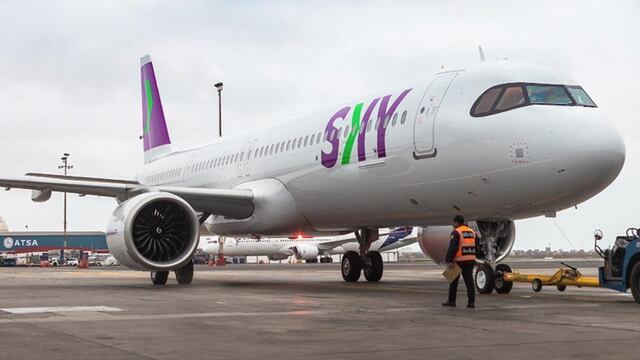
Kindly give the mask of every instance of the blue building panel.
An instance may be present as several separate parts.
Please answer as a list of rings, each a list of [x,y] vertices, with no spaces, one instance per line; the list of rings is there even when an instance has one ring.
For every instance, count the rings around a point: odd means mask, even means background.
[[[63,248],[65,236],[62,232],[0,232],[0,252],[11,253],[21,253],[44,252],[51,250],[59,250]],[[105,234],[101,232],[67,232],[66,238],[67,242],[66,250],[77,250],[97,252],[109,252]]]

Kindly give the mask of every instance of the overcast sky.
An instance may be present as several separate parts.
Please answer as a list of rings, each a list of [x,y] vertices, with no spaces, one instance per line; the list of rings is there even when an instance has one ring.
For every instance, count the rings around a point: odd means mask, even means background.
[[[230,134],[252,126],[394,84],[448,66],[478,62],[477,45],[482,45],[488,59],[504,58],[533,61],[558,68],[581,84],[627,139],[627,163],[617,180],[599,195],[575,208],[559,213],[555,221],[576,247],[591,249],[593,228],[603,228],[608,239],[632,225],[639,226],[640,123],[638,117],[640,66],[640,1],[562,1],[535,2],[365,1],[284,1],[267,3],[246,1],[166,1],[0,1],[0,136],[3,152],[0,161],[0,176],[19,175],[29,171],[57,172],[61,153],[70,152],[74,175],[131,178],[142,161],[139,58],[148,52],[152,56],[173,144],[182,148],[210,140],[217,135],[217,104],[213,82],[224,81],[225,134]],[[31,203],[28,190],[0,191],[0,213],[12,230],[60,230],[62,226],[62,197],[57,194],[44,204]],[[69,228],[73,230],[103,230],[115,203],[113,199],[69,196]],[[516,248],[573,248],[550,219],[538,218],[519,221]]]

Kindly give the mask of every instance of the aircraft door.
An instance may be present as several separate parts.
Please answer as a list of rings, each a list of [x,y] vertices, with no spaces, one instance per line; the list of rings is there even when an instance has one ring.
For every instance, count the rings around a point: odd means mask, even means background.
[[[249,150],[251,149],[251,144],[250,142],[246,142],[243,146],[237,164],[237,176],[240,177],[246,176],[248,171]]]
[[[457,72],[450,72],[437,75],[428,88],[424,95],[419,107],[414,127],[414,155],[418,158],[436,157],[437,152],[434,141],[435,122],[439,109],[441,103],[451,83],[457,75]]]
[[[251,160],[254,156],[255,147],[256,139],[247,142],[243,147],[242,153],[243,155],[241,159],[238,163],[238,176],[242,177],[250,175],[250,168]]]

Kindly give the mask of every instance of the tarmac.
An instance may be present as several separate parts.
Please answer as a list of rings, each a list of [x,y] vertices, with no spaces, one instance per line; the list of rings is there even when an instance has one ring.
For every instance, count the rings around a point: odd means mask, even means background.
[[[529,284],[516,284],[510,294],[477,295],[477,309],[467,309],[463,285],[458,292],[458,308],[444,308],[440,305],[446,298],[448,285],[441,276],[442,269],[432,264],[385,264],[384,278],[378,283],[343,283],[338,264],[313,264],[229,265],[225,267],[196,266],[194,284],[179,287],[172,276],[166,286],[153,287],[147,273],[127,270],[121,267],[82,269],[58,268],[0,268],[0,359],[290,359],[541,359],[640,359],[640,307],[630,295],[602,289],[570,288],[562,293],[550,287],[534,294]],[[514,261],[508,263],[522,271],[551,274],[559,266],[558,261]],[[585,275],[595,275],[597,261],[572,261]]]

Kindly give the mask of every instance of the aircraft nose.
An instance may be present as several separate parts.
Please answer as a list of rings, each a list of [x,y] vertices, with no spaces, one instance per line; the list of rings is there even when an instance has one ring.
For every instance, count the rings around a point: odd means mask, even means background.
[[[564,139],[555,139],[564,145],[564,155],[556,159],[556,169],[558,173],[566,172],[566,179],[570,180],[573,189],[592,196],[601,191],[614,181],[622,169],[625,161],[626,153],[625,142],[620,133],[611,122],[601,116],[590,116],[580,118],[580,123],[575,126],[570,133],[564,135]]]
[[[588,159],[593,172],[600,178],[604,180],[609,180],[607,185],[615,179],[621,171],[625,161],[626,155],[626,148],[624,140],[619,131],[608,121],[603,119],[599,126],[594,129],[597,133],[593,134],[593,139],[588,145],[590,148],[588,152],[592,158]]]

